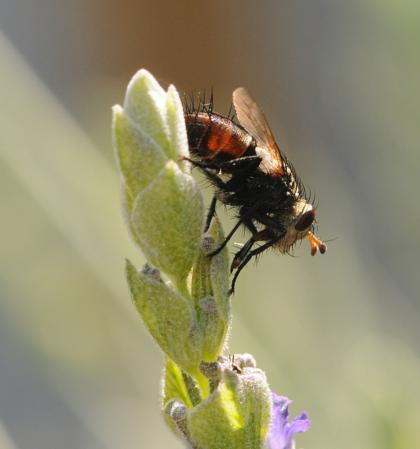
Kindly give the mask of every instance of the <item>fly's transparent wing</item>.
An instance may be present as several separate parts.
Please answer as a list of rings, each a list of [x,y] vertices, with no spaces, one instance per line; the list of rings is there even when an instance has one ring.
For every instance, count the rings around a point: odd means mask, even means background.
[[[284,173],[284,166],[282,154],[276,142],[263,112],[256,102],[245,88],[239,86],[233,93],[233,103],[237,117],[240,123],[246,130],[250,134],[255,138],[259,147],[261,147],[269,152],[272,159],[272,163],[274,167],[274,171],[278,174]]]

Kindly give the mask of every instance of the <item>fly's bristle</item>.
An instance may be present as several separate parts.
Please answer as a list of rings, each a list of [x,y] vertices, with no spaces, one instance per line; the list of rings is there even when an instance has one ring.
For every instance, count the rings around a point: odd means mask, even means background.
[[[236,124],[239,125],[238,118],[237,120],[236,112],[234,108],[233,103],[231,103],[229,109],[227,116],[227,118]]]
[[[218,114],[214,112],[214,90],[212,86],[209,93],[206,89],[204,89],[195,93],[184,94],[183,98],[184,108],[186,114],[192,114],[207,113],[210,117],[213,115],[219,115],[228,119],[238,125],[234,108],[232,103],[230,106],[229,111],[226,116]]]
[[[210,94],[209,109],[210,113],[214,112],[213,111],[214,99],[213,91],[213,87],[212,85]]]

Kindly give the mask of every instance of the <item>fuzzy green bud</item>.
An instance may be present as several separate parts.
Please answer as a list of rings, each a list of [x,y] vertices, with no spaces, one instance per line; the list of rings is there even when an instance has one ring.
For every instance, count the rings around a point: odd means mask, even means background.
[[[198,326],[195,311],[191,302],[183,297],[170,285],[157,278],[156,273],[147,268],[139,272],[131,263],[127,260],[126,274],[133,300],[147,328],[164,353],[177,363],[183,370],[193,373],[197,372],[201,358],[202,338]]]
[[[155,142],[170,158],[174,158],[176,154],[171,143],[169,127],[167,120],[167,94],[152,75],[147,70],[143,69],[137,72],[129,82],[124,102],[124,112],[141,131]]]
[[[271,416],[271,393],[264,374],[261,370],[254,368],[244,368],[240,374],[225,367],[220,383],[217,388],[208,398],[190,411],[189,416],[188,431],[193,442],[199,447],[210,449],[228,448],[233,449],[260,449],[268,432]]]
[[[130,117],[126,115],[124,109],[117,105],[113,109],[113,124],[114,144],[117,154],[117,159],[119,163],[120,171],[123,177],[123,183],[127,190],[127,194],[133,199],[144,189],[150,184],[163,168],[168,159],[162,148],[135,123]],[[127,212],[131,212],[131,208]]]
[[[186,406],[180,401],[176,399],[173,399],[166,404],[164,408],[164,415],[166,420],[171,428],[175,433],[179,434],[186,439],[189,440],[188,427],[187,416],[188,418],[188,411]]]
[[[169,160],[153,182],[143,191],[138,195],[134,202],[131,215],[131,226],[136,238],[148,260],[167,274],[178,284],[185,280],[198,254],[203,222],[203,207],[200,193],[193,178],[189,175],[183,173],[175,162]]]
[[[195,302],[196,306],[198,321],[203,339],[203,349],[202,360],[211,362],[216,360],[223,348],[230,324],[230,304],[228,292],[228,285],[229,273],[226,249],[213,257],[209,257],[208,254],[219,246],[223,240],[223,235],[218,219],[214,218],[210,227],[203,239],[199,256],[192,270],[192,296]]]
[[[122,176],[125,215],[131,234],[149,261],[169,276],[177,286],[185,290],[186,279],[198,255],[201,239],[204,211],[202,198],[196,183],[189,172],[189,166],[182,160],[188,153],[188,144],[182,106],[179,96],[172,85],[166,93],[147,70],[140,70],[129,83],[123,107],[115,106],[113,110],[113,126],[114,144]]]

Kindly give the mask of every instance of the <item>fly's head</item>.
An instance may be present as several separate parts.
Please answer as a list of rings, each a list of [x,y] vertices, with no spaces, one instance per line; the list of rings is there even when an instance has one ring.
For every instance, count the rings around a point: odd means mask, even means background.
[[[291,213],[287,218],[287,223],[285,223],[286,233],[284,237],[277,244],[279,250],[284,253],[288,253],[295,243],[299,240],[306,238],[309,240],[311,255],[314,256],[318,251],[323,255],[327,249],[327,245],[314,235],[315,209],[312,204],[311,204],[304,199],[299,199],[294,206]]]

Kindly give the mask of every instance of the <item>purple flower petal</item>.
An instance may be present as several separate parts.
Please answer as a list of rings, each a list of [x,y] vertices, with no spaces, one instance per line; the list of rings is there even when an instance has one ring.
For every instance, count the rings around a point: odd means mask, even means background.
[[[310,429],[311,423],[311,422],[306,412],[302,412],[299,416],[294,419],[290,424],[290,428],[289,429],[291,433],[300,433],[305,432]]]
[[[311,423],[306,412],[303,412],[290,423],[288,421],[289,414],[288,411],[288,406],[293,402],[286,397],[278,395],[272,391],[273,405],[273,417],[268,437],[266,442],[268,449],[293,449],[293,438],[295,433],[305,432],[310,428]]]

